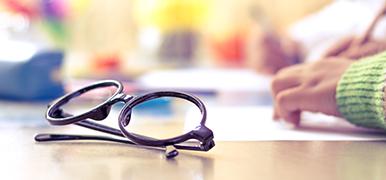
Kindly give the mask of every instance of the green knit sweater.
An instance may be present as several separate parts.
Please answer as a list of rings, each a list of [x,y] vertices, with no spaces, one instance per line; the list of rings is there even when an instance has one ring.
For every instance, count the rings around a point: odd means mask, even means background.
[[[386,68],[386,52],[384,52],[374,56],[368,57],[360,60],[352,64],[343,75],[337,87],[336,96],[337,104],[340,112],[347,120],[356,125],[364,127],[380,129],[386,130],[384,102]]]

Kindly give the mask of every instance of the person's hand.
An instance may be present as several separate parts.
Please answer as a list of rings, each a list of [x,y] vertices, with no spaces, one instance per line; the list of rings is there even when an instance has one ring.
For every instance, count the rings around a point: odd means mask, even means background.
[[[328,49],[323,57],[340,57],[354,59],[358,59],[363,57],[376,54],[382,51],[386,50],[386,42],[381,40],[382,41],[372,39],[372,35],[375,28],[381,19],[385,16],[386,12],[386,2],[371,22],[364,33],[360,36],[356,36],[348,37],[342,39]]]
[[[336,116],[341,116],[338,110],[335,98],[337,83],[338,85],[339,80],[345,71],[353,61],[348,59],[338,58],[330,58],[328,59],[306,64],[300,64],[285,68],[279,71],[277,75],[273,77],[272,86],[272,91],[275,102],[274,119],[283,119],[287,122],[294,124],[296,127],[300,122],[300,113],[303,111],[319,112]]]
[[[353,59],[360,59],[360,58],[376,54],[385,50],[386,50],[386,42],[382,41],[370,40],[366,42],[363,43],[362,40],[354,37],[347,37],[342,39],[328,49],[323,57],[339,57]]]
[[[261,73],[266,74],[275,74],[279,70],[283,68],[294,64],[299,58],[300,54],[298,51],[297,44],[290,40],[283,37],[280,37],[273,33],[260,33],[254,42],[253,49],[251,50],[253,54],[252,65],[254,69]]]

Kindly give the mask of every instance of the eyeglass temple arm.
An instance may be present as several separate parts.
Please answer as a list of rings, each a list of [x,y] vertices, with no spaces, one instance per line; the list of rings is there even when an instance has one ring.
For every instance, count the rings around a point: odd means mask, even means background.
[[[41,133],[43,134],[38,134],[34,136],[35,141],[39,142],[56,141],[78,140],[98,140],[115,142],[134,145],[136,144],[132,142],[127,140],[113,138],[109,137],[101,136],[81,135],[76,135],[58,134],[49,134]]]
[[[102,132],[118,136],[123,137],[124,137],[120,130],[113,128],[97,123],[95,123],[89,120],[84,120],[74,123],[75,124],[79,126],[91,129]],[[60,109],[58,111],[58,116],[62,117],[63,118],[69,117],[73,116],[73,115],[63,111],[64,110]]]
[[[93,122],[89,120],[84,120],[74,123],[75,124],[79,126],[91,129],[102,132],[121,137],[125,137],[122,132],[118,129],[117,129],[110,127],[97,123]],[[60,115],[62,117],[67,117],[74,116],[61,110]],[[157,140],[155,139],[150,137],[144,136],[138,134],[132,133],[133,135],[151,140]]]
[[[117,129],[110,127],[97,123],[93,122],[89,120],[84,120],[74,123],[75,124],[79,126],[87,128],[117,136],[121,137],[125,137],[122,132],[118,129]],[[62,136],[42,136],[39,138],[47,138],[51,140],[49,141],[54,141],[56,137],[57,138],[62,138],[64,139],[59,139],[57,140],[79,140],[81,139],[76,139],[80,136],[72,137],[69,135],[67,135],[68,137],[68,139],[66,138],[66,134]],[[81,138],[83,141],[83,139],[92,140],[106,140],[108,139],[114,141],[116,140],[113,138],[98,138],[101,136],[89,136],[86,138]],[[60,112],[60,116],[63,117],[68,117],[72,116],[72,115],[61,110]],[[140,136],[144,138],[146,138],[150,140],[154,140],[156,139],[152,138],[132,133],[133,134],[137,135],[135,136]],[[129,144],[136,144],[128,140]],[[93,139],[91,137],[98,137]]]
[[[120,130],[110,127],[97,123],[95,123],[89,120],[84,120],[74,123],[79,126],[91,129],[102,132],[121,137],[124,137]]]
[[[114,142],[133,145],[138,146],[138,145],[128,140],[118,139],[109,137],[101,136],[81,135],[75,135],[55,134],[37,134],[34,139],[38,142],[57,141],[78,140],[98,140]],[[175,147],[167,146],[168,147],[164,147],[165,153],[166,158],[171,159],[169,158],[173,158],[179,154]],[[161,150],[162,148],[161,147],[157,147],[143,146],[139,145],[140,146],[142,147]]]
[[[98,131],[103,132],[114,135],[122,137],[125,137],[121,131],[117,129],[106,126],[101,124],[95,123],[91,121],[87,120],[82,120],[84,121],[80,121],[76,123],[74,123],[80,126],[84,127]],[[149,140],[155,140],[157,139],[146,136],[141,135],[133,133],[132,134],[139,137],[145,138]]]
[[[39,142],[60,141],[82,140],[98,140],[105,141],[114,142],[133,145],[139,145],[127,140],[114,138],[103,136],[82,135],[77,135],[57,134],[51,134],[41,133],[34,136],[35,141]],[[187,150],[204,151],[208,151],[201,148],[198,144],[191,142],[186,142],[188,143],[181,144],[177,144],[173,145],[176,149]],[[158,147],[148,146],[152,149],[157,148],[161,148],[163,147]],[[208,145],[214,147],[214,143],[213,141],[213,145],[212,142]]]

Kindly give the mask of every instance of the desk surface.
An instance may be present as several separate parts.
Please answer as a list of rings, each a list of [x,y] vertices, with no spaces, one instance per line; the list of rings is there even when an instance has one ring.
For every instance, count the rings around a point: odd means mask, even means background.
[[[193,179],[197,180],[204,179],[342,179],[386,179],[386,142],[327,142],[309,141],[241,142],[218,142],[212,150],[206,153],[181,151],[179,156],[172,160],[165,159],[162,151],[145,149],[120,144],[99,142],[34,143],[33,136],[42,129],[22,129],[2,129],[0,158],[1,174],[2,179],[90,179],[97,180],[114,179]]]
[[[42,126],[45,106],[39,110],[36,106],[28,107],[20,119],[19,114],[13,114],[23,124],[27,123],[27,118],[40,123],[39,127],[0,126],[0,161],[0,179],[61,179],[65,180],[72,179],[92,180],[149,179],[192,179],[196,180],[207,179],[308,179],[386,179],[386,142],[354,142],[292,141],[216,142],[216,146],[208,152],[202,152],[180,151],[179,156],[171,160],[165,159],[163,151],[146,149],[122,144],[92,141],[88,142],[68,142],[36,143],[33,139],[34,134],[41,132],[70,133],[78,133],[77,129],[87,134],[92,134],[96,132],[77,127],[62,128]],[[164,133],[173,133],[180,127],[183,122],[175,120],[164,126],[157,132]],[[153,132],[154,128],[145,123],[135,127],[140,131]],[[4,115],[0,119],[0,123],[13,122]],[[13,112],[12,109],[7,110],[3,108],[0,112],[7,113]],[[21,110],[20,104],[12,108]],[[29,115],[36,116],[36,120],[31,119]],[[11,107],[10,104],[2,107]]]

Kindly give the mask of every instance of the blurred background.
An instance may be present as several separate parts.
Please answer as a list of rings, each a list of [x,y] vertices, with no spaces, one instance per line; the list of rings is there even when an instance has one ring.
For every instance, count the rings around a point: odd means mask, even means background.
[[[217,101],[230,104],[237,104],[250,102],[270,105],[269,78],[257,75],[253,65],[255,49],[253,45],[259,32],[270,31],[284,34],[293,23],[311,13],[320,10],[331,1],[329,0],[161,0],[3,0],[0,3],[0,84],[0,107],[5,110],[0,113],[0,119],[9,120],[18,120],[25,124],[28,118],[32,122],[41,122],[47,102],[79,87],[99,79],[115,79],[124,82],[127,93],[133,94],[153,89],[178,89],[200,95],[216,94]]]
[[[220,0],[114,0],[110,1],[92,0],[4,0],[0,4],[0,38],[2,42],[12,42],[16,41],[28,43],[28,48],[40,50],[55,49],[63,52],[63,61],[61,79],[72,78],[108,78],[131,79],[135,78],[142,74],[155,69],[202,67],[248,68],[248,56],[254,51],[248,48],[248,41],[253,41],[253,34],[261,28],[270,28],[280,31],[285,31],[292,23],[308,14],[322,8],[330,0]],[[23,51],[17,51],[20,57]]]

